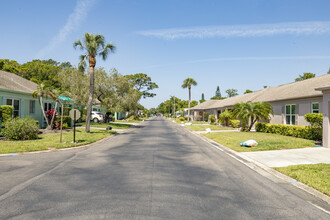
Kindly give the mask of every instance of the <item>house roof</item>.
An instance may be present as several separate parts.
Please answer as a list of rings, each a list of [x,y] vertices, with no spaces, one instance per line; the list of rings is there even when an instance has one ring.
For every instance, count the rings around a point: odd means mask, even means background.
[[[4,89],[22,92],[27,93],[33,93],[36,89],[37,91],[37,84],[32,82],[17,75],[12,73],[7,72],[0,70],[0,89]]]
[[[221,100],[209,100],[214,101],[208,105],[207,104],[203,105],[205,102],[192,108],[192,110],[200,110],[221,108],[233,106],[235,104],[241,102],[274,102],[278,101],[296,99],[322,96],[322,91],[316,90],[317,88],[330,86],[330,73],[325,75],[305,80],[282,85],[275,87],[271,87],[251,93],[249,93]]]

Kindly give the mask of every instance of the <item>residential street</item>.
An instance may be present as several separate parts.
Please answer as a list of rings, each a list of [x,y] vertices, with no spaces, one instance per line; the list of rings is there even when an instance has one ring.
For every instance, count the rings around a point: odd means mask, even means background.
[[[280,180],[273,181],[261,175],[230,156],[189,132],[183,127],[161,118],[155,118],[127,131],[102,142],[87,147],[53,152],[0,157],[0,170],[1,174],[0,185],[0,219],[190,219],[326,219],[330,219],[330,215],[311,204],[310,200],[330,211],[330,207],[324,204],[316,198]]]

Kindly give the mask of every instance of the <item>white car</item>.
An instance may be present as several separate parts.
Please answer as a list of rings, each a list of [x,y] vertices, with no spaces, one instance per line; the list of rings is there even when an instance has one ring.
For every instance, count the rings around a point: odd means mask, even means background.
[[[104,120],[104,114],[99,112],[93,111],[92,112],[91,117],[91,121],[96,122],[96,123]]]

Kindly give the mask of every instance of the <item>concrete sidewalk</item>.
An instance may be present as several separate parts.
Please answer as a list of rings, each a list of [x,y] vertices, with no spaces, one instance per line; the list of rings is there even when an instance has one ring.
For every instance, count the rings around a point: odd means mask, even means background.
[[[248,157],[252,159],[269,167],[285,167],[290,165],[309,164],[326,163],[330,163],[330,148],[318,147],[314,147],[310,148],[295,149],[283,150],[266,151],[248,152],[241,152],[237,154],[243,155]]]

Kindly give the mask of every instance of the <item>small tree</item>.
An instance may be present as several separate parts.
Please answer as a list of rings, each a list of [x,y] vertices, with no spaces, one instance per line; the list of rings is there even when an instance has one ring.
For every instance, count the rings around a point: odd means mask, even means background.
[[[273,109],[270,103],[259,102],[251,103],[249,102],[245,103],[241,102],[234,105],[233,111],[233,115],[241,120],[243,128],[243,130],[250,131],[254,124],[259,120],[265,119],[269,120],[270,119],[270,115],[273,115]]]
[[[189,92],[189,96],[188,109],[188,122],[190,119],[190,113],[191,97],[191,87],[192,85],[196,86],[197,84],[197,82],[192,78],[186,78],[183,83],[182,86],[182,88],[188,88]]]
[[[247,90],[243,93],[245,94],[249,93],[253,93],[253,91],[248,89],[245,89]]]
[[[315,76],[315,74],[311,73],[303,73],[303,75],[299,75],[299,77],[294,80],[297,81],[295,82],[304,80],[308,79],[316,77]]]
[[[233,97],[239,94],[237,92],[239,91],[236,89],[228,89],[225,91],[228,95],[228,97]]]
[[[233,119],[233,116],[231,112],[227,109],[219,115],[219,121],[222,125],[229,126],[230,120]]]
[[[43,98],[47,98],[49,96],[53,97],[52,89],[48,86],[46,86],[46,85],[42,83],[38,85],[37,90],[32,93],[32,97],[37,98],[38,96],[39,100],[39,103],[41,107],[42,112],[46,122],[47,126],[48,129],[49,125],[49,121],[46,115],[43,105]]]
[[[205,102],[204,93],[202,93],[201,100],[198,101],[201,103]]]

